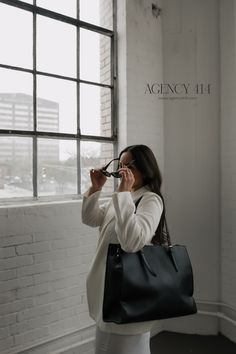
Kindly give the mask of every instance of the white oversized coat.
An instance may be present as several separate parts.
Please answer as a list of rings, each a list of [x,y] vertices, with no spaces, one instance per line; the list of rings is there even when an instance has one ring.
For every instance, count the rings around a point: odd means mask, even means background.
[[[99,227],[100,234],[96,251],[93,261],[90,268],[86,283],[87,287],[87,296],[90,316],[94,319],[98,327],[102,330],[106,332],[121,334],[133,334],[144,333],[150,331],[155,321],[142,322],[129,324],[125,324],[105,323],[102,318],[102,311],[105,271],[106,257],[109,243],[120,243],[123,250],[127,252],[135,252],[139,250],[144,246],[151,243],[151,240],[159,223],[163,208],[163,204],[161,198],[146,187],[142,187],[134,192],[114,192],[110,201],[102,204],[99,201],[100,191],[88,196],[88,192],[84,194],[82,210],[82,222],[93,227]],[[142,198],[135,213],[135,203],[142,195]]]

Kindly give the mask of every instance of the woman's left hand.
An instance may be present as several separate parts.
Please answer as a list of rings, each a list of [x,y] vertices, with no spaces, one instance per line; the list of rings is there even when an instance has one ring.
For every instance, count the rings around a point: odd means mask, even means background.
[[[129,193],[132,189],[133,183],[134,185],[135,180],[134,176],[132,172],[129,168],[125,167],[119,169],[119,173],[120,173],[122,177],[121,176],[121,181],[117,190],[119,192],[129,191]]]

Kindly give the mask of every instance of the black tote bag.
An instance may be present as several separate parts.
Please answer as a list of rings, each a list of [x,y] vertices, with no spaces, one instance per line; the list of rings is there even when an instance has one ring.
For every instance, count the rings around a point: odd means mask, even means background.
[[[167,224],[165,219],[168,245],[151,245],[146,246],[140,251],[133,253],[128,253],[122,250],[120,244],[109,244],[107,255],[103,305],[103,318],[104,322],[113,322],[118,324],[131,323],[162,319],[170,318],[194,314],[198,311],[193,296],[193,276],[192,267],[186,247],[182,245],[171,245]]]

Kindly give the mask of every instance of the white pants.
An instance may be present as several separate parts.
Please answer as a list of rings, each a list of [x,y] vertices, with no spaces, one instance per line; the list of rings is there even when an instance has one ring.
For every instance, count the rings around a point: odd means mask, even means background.
[[[104,332],[97,328],[96,331],[95,350],[95,354],[150,354],[150,332],[145,333],[136,335],[127,335],[113,334]]]

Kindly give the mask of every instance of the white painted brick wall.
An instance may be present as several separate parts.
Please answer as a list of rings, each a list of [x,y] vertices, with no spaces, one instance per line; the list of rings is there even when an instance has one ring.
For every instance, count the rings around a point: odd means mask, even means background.
[[[89,228],[81,224],[80,214],[81,210],[81,201],[72,202],[2,208],[0,210],[1,226],[0,231],[0,354],[19,351],[37,344],[93,325],[93,321],[89,318],[88,313],[85,286],[86,275],[95,250],[97,238],[97,230]]]
[[[162,31],[162,17],[157,18],[152,15],[152,0],[138,1],[133,0],[127,1],[126,16],[127,18],[126,39],[121,38],[123,44],[122,55],[126,55],[126,81],[121,83],[119,94],[126,103],[127,115],[127,122],[124,126],[124,106],[121,107],[120,122],[120,146],[135,144],[145,144],[151,147],[158,160],[161,170],[164,171],[164,155],[163,146],[164,142],[163,119],[163,102],[155,97],[149,95],[145,95],[145,90],[147,83],[159,82],[163,82]],[[123,77],[124,66],[119,67],[121,77]],[[158,1],[158,5],[162,8],[162,1]],[[126,137],[126,141],[123,137]]]

